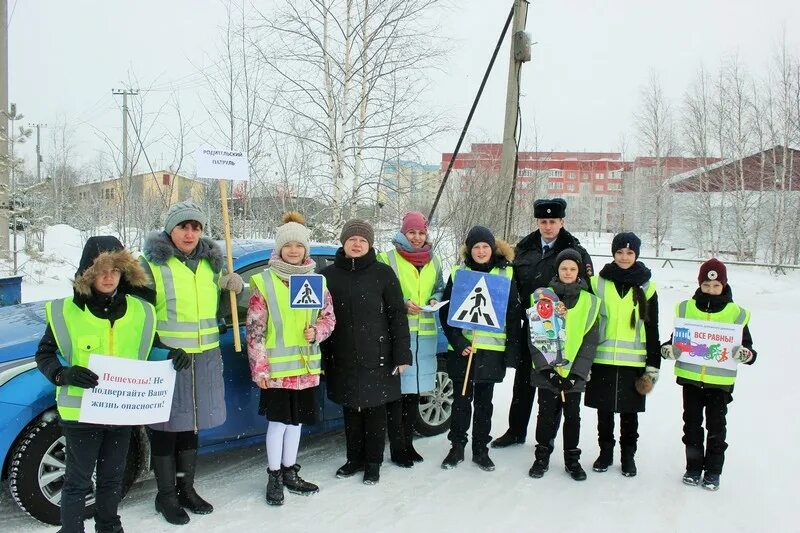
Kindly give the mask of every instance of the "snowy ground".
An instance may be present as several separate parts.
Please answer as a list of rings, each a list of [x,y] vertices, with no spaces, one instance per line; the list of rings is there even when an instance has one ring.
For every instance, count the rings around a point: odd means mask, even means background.
[[[213,515],[193,516],[190,530],[223,531],[245,530],[316,531],[679,531],[800,531],[800,511],[795,502],[796,479],[800,471],[800,455],[793,449],[800,440],[800,429],[794,407],[800,403],[800,389],[796,385],[800,361],[794,357],[791,330],[799,320],[800,272],[776,277],[764,269],[731,267],[728,274],[737,302],[753,311],[751,328],[759,358],[755,366],[742,368],[728,416],[728,451],[720,492],[713,493],[682,485],[683,457],[680,389],[673,380],[671,362],[664,365],[662,377],[648,401],[648,411],[640,417],[639,475],[633,479],[620,476],[617,463],[604,475],[589,471],[597,452],[594,411],[583,409],[583,465],[590,473],[587,482],[573,482],[563,470],[559,447],[554,454],[550,471],[539,481],[526,475],[533,459],[532,444],[490,452],[498,468],[494,473],[484,473],[467,461],[451,472],[438,467],[449,447],[445,435],[415,441],[426,462],[406,471],[386,462],[379,486],[365,487],[358,478],[335,480],[334,471],[345,459],[342,433],[311,438],[301,446],[302,476],[321,485],[321,493],[308,499],[288,494],[286,505],[278,509],[264,503],[265,457],[263,446],[201,458],[198,490],[216,506]],[[660,292],[662,337],[671,330],[671,310],[676,302],[693,294],[698,265],[676,263],[674,268],[651,265]],[[152,506],[156,488],[152,477],[135,485],[122,504],[121,513],[127,531],[167,532],[177,530],[157,516]],[[6,488],[0,492],[0,514],[3,531],[56,531],[33,520],[14,508]],[[504,382],[495,389],[494,436],[505,431],[514,373],[510,371]],[[594,251],[609,253],[606,239],[588,245]],[[74,254],[58,268],[72,275]],[[53,281],[49,290],[68,290],[68,286]],[[599,268],[607,259],[594,260]],[[536,417],[528,430],[532,436]],[[74,246],[63,239],[63,247]]]

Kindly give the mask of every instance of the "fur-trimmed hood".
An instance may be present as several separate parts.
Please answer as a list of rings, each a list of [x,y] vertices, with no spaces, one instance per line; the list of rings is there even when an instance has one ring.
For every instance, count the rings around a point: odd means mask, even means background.
[[[93,263],[74,279],[73,287],[76,294],[87,297],[92,294],[92,287],[98,273],[116,268],[121,271],[120,287],[123,292],[127,292],[127,288],[142,287],[147,285],[147,277],[143,269],[129,251],[125,250],[103,251],[95,258]]]
[[[495,258],[502,260],[505,259],[509,264],[513,262],[515,256],[515,252],[512,246],[502,239],[496,239],[495,251],[494,254]],[[467,249],[466,244],[462,244],[460,250],[460,254],[463,261],[466,261],[469,257],[469,252]]]
[[[153,231],[147,237],[143,249],[143,254],[147,260],[155,264],[164,265],[172,257],[176,255],[179,251],[174,245],[169,235],[162,231]],[[201,237],[195,250],[193,257],[197,259],[207,259],[215,273],[221,272],[224,264],[222,249],[211,239],[207,237]]]

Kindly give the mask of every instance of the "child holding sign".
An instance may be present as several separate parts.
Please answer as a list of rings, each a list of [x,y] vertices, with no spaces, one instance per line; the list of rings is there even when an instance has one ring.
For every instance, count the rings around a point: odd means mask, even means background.
[[[727,406],[732,400],[732,394],[736,377],[736,369],[707,367],[677,360],[674,365],[677,382],[683,389],[684,442],[686,449],[686,471],[683,478],[684,484],[696,486],[700,484],[708,490],[718,490],[726,447],[726,422]],[[699,287],[692,298],[677,304],[675,317],[730,324],[743,325],[741,346],[736,347],[732,354],[733,359],[740,363],[751,365],[755,361],[756,353],[752,348],[752,339],[748,326],[750,313],[733,302],[731,289],[727,282],[727,268],[721,261],[712,258],[701,265],[698,279]],[[666,359],[678,359],[683,351],[671,339],[661,347],[661,355]],[[703,415],[705,409],[707,439],[704,444]]]
[[[109,426],[79,422],[84,390],[98,386],[98,375],[87,367],[91,353],[140,360],[148,359],[155,337],[155,309],[150,303],[129,294],[132,289],[146,285],[148,279],[139,264],[114,236],[97,236],[89,238],[85,244],[73,284],[74,296],[46,303],[47,327],[36,354],[37,367],[56,387],[56,398],[61,428],[66,440],[65,474],[60,503],[61,531],[66,533],[83,532],[86,500],[92,489],[92,477],[96,466],[96,501],[95,530],[100,531],[122,531],[121,521],[117,512],[122,493],[123,477],[131,434],[131,425]],[[174,366],[186,364],[185,353],[170,352]]]
[[[277,228],[274,248],[267,270],[252,277],[250,283],[252,292],[247,315],[247,336],[248,354],[253,381],[262,389],[259,410],[269,420],[266,439],[268,465],[267,504],[282,505],[284,501],[284,485],[292,493],[308,495],[318,492],[317,486],[302,479],[298,474],[300,467],[296,462],[301,433],[301,424],[316,424],[322,419],[315,390],[320,381],[321,357],[318,343],[328,338],[335,325],[332,301],[328,291],[324,290],[323,309],[317,312],[306,309],[292,309],[290,305],[289,276],[313,274],[316,264],[309,254],[310,231],[304,224],[305,218],[297,212],[290,212],[283,216],[284,224]]]
[[[496,467],[488,455],[493,407],[492,402],[494,385],[503,381],[507,367],[514,367],[517,361],[521,331],[521,310],[515,285],[512,281],[509,293],[504,333],[494,337],[506,340],[492,347],[477,348],[467,376],[468,359],[473,349],[473,332],[448,325],[449,307],[462,302],[451,302],[439,309],[442,326],[450,345],[447,354],[447,370],[454,383],[452,417],[448,438],[451,443],[451,449],[442,463],[444,469],[454,468],[464,460],[464,449],[467,443],[467,432],[472,416],[472,459],[482,470],[491,471]],[[513,250],[505,241],[497,240],[488,228],[476,225],[468,233],[462,252],[464,264],[453,269],[444,291],[443,301],[450,300],[458,268],[507,276],[510,280],[513,275],[512,263],[514,256]],[[465,379],[467,383],[466,395],[463,392]],[[476,297],[475,305],[481,304]],[[472,414],[474,400],[474,417]]]
[[[579,462],[581,451],[578,447],[580,434],[580,412],[581,394],[584,390],[596,351],[599,333],[597,322],[600,304],[600,299],[588,292],[581,253],[572,249],[564,249],[556,258],[557,275],[549,284],[558,300],[547,305],[546,290],[538,289],[531,295],[529,318],[535,317],[540,320],[552,310],[553,314],[562,315],[566,323],[564,341],[559,341],[556,355],[542,353],[533,338],[534,324],[530,328],[532,336],[528,338],[532,359],[531,385],[539,389],[539,408],[536,429],[535,461],[529,471],[529,476],[540,479],[549,468],[549,459],[558,429],[557,425],[562,409],[564,414],[563,443],[565,469],[575,481],[586,480],[586,474]],[[559,361],[558,355],[562,356],[564,362]],[[540,301],[545,305],[537,306]]]

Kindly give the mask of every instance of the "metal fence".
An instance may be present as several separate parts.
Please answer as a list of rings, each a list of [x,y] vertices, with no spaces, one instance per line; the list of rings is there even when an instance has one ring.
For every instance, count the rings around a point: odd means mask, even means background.
[[[769,268],[781,273],[786,270],[800,270],[800,265],[776,264],[736,261],[730,261],[726,260],[722,261],[727,265],[747,266],[756,267]],[[676,258],[668,257],[652,257],[640,256],[639,259],[651,261],[662,261],[662,269],[668,265],[672,268],[674,268],[673,262],[680,262],[700,264],[704,263],[707,259]],[[613,258],[613,255],[607,254],[590,254],[594,257],[604,257]]]

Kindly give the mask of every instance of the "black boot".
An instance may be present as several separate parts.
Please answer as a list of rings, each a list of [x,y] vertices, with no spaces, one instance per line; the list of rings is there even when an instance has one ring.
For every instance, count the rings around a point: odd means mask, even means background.
[[[491,447],[496,448],[503,448],[508,447],[514,445],[525,444],[525,437],[522,437],[515,434],[509,429],[505,434],[491,442]]]
[[[213,506],[198,495],[194,488],[197,451],[196,449],[178,451],[176,460],[177,472],[177,494],[180,505],[188,509],[195,514],[210,514],[213,510]]]
[[[484,448],[484,449],[473,451],[472,461],[480,468],[485,471],[495,471],[495,466],[493,462],[490,458],[488,454],[488,450]]]
[[[547,446],[541,445],[537,445],[535,448],[535,460],[529,471],[529,475],[534,478],[542,478],[549,468],[549,459],[551,451]]]
[[[152,456],[152,464],[156,479],[158,491],[155,500],[155,508],[157,512],[161,513],[168,522],[174,525],[183,525],[189,523],[190,520],[188,515],[178,502],[177,493],[175,482],[176,472],[176,464],[174,456],[171,455],[167,456]]]
[[[283,470],[277,470],[273,471],[268,469],[268,482],[266,488],[266,500],[267,504],[277,506],[283,505],[284,501],[284,489]]]
[[[459,444],[452,444],[449,452],[443,461],[441,465],[442,469],[451,469],[455,468],[458,464],[464,461],[464,446]]]
[[[593,471],[598,472],[606,472],[613,462],[614,441],[610,442],[600,442],[600,453],[592,467]]]
[[[623,476],[628,477],[633,477],[637,475],[637,470],[634,457],[635,458],[636,446],[625,446],[623,445],[621,449],[621,468]]]
[[[423,462],[423,457],[417,452],[413,446],[413,444],[412,443],[409,447],[409,455],[412,461],[416,463],[419,462]]]
[[[336,478],[348,478],[365,469],[365,464],[359,461],[354,461],[348,460],[345,464],[340,467],[336,472]]]
[[[414,462],[411,458],[410,454],[405,450],[392,452],[390,456],[392,463],[402,468],[411,468],[414,466]]]
[[[289,492],[296,494],[307,496],[319,492],[319,487],[312,483],[306,481],[301,478],[298,473],[301,467],[297,464],[289,467],[282,466],[282,470],[283,482]]]
[[[586,480],[587,476],[579,461],[581,453],[580,449],[574,448],[576,449],[569,449],[564,451],[565,470],[569,473],[573,480],[580,481]]]
[[[366,463],[364,470],[363,483],[367,485],[375,485],[379,482],[380,478],[380,471],[381,463]]]

